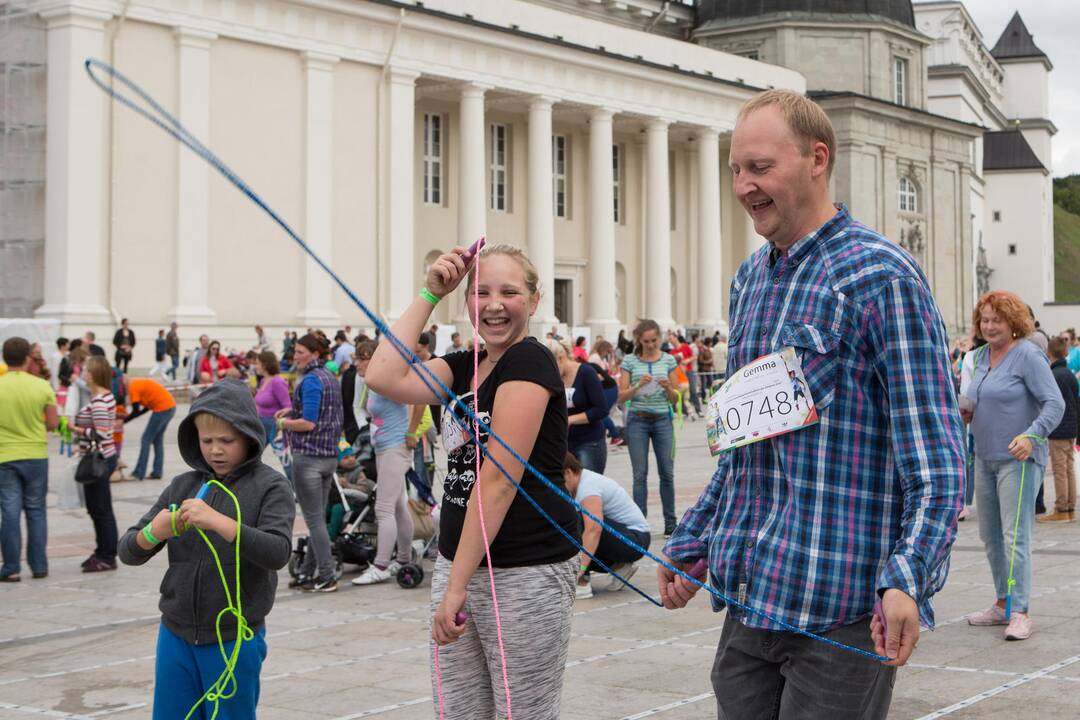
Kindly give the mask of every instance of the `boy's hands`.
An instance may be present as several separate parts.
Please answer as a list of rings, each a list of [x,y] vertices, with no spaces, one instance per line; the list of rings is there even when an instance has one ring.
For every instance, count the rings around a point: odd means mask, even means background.
[[[171,513],[168,508],[164,508],[155,516],[151,522],[151,534],[156,538],[160,540],[164,540],[172,536],[171,517]]]
[[[190,527],[194,527],[215,532],[228,542],[233,542],[235,538],[237,525],[235,520],[215,510],[202,500],[191,498],[184,500],[180,507],[179,519]]]

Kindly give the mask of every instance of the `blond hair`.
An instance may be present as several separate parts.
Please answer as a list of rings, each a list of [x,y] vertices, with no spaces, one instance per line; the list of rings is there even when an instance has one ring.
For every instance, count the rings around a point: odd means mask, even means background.
[[[562,356],[569,358],[571,356],[571,352],[565,343],[562,342],[553,338],[548,338],[545,343],[547,347],[557,359]]]
[[[231,431],[239,435],[243,435],[237,428],[226,420],[216,415],[205,411],[201,411],[194,415],[193,420],[199,432],[211,433],[217,431]]]
[[[804,156],[811,154],[813,143],[820,142],[826,145],[829,155],[826,178],[830,178],[835,162],[836,148],[835,131],[829,118],[820,105],[803,95],[790,90],[772,89],[755,94],[740,110],[736,120],[736,125],[754,111],[770,106],[776,106],[790,129],[801,142]]]
[[[540,282],[537,269],[528,257],[520,248],[507,244],[498,244],[485,247],[480,253],[479,257],[484,258],[494,255],[503,255],[513,258],[522,269],[526,286],[531,296],[535,296],[539,292]],[[475,274],[470,272],[467,283],[467,291],[471,291]]]
[[[110,390],[112,385],[112,369],[107,359],[101,356],[90,356],[84,366],[84,372],[88,379],[96,386],[103,389]]]

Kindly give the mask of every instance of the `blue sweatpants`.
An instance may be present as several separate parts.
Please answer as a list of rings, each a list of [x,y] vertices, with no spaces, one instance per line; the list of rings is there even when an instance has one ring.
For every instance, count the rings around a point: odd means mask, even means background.
[[[161,624],[158,635],[152,720],[182,720],[222,673],[225,664],[217,643],[201,646],[192,644],[180,638]],[[267,653],[264,625],[250,641],[242,643],[234,673],[236,681],[236,692],[230,699],[220,701],[217,720],[254,720],[260,691],[260,670]],[[213,712],[213,704],[204,701],[192,716],[192,720],[208,720]],[[234,642],[226,642],[225,647],[226,655],[231,654]],[[230,684],[225,687],[226,693],[231,689]]]

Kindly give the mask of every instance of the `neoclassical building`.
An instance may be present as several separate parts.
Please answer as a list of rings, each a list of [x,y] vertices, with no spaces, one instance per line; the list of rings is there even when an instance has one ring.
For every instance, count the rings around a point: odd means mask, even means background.
[[[524,246],[540,270],[544,291],[536,330],[558,323],[609,336],[643,316],[667,326],[724,327],[728,284],[739,263],[762,242],[732,195],[727,145],[739,106],[760,89],[779,87],[810,93],[831,115],[839,136],[834,192],[861,219],[909,248],[923,263],[949,326],[964,327],[977,286],[974,225],[980,121],[932,105],[931,35],[917,26],[908,0],[830,0],[813,12],[793,11],[807,2],[665,2],[654,0],[19,0],[9,3],[0,51],[19,55],[24,85],[16,86],[21,124],[5,123],[8,139],[18,127],[24,156],[19,185],[4,171],[0,314],[56,319],[66,334],[111,330],[122,315],[146,338],[174,319],[188,338],[204,330],[237,348],[251,345],[251,324],[282,328],[366,326],[356,309],[272,222],[199,159],[130,111],[114,104],[84,76],[83,59],[101,57],[141,84],[247,181],[386,319],[396,318],[418,290],[426,267],[441,251],[479,238]],[[437,309],[437,321],[462,324],[460,297]]]

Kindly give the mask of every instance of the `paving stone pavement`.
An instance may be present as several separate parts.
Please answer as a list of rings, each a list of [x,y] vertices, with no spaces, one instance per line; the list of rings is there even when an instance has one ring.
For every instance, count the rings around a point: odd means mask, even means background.
[[[59,511],[53,491],[49,496],[49,578],[0,586],[0,718],[144,718],[150,715],[159,582],[165,562],[94,575],[81,574],[79,564],[92,548],[92,528],[85,511]],[[1035,527],[1033,610],[1035,633],[1027,642],[1005,643],[1000,628],[971,628],[961,618],[991,603],[994,589],[973,518],[960,525],[949,582],[936,601],[938,630],[924,634],[911,664],[898,673],[890,718],[1080,718],[1080,523]],[[267,622],[269,655],[263,669],[259,717],[268,720],[300,718],[433,718],[428,666],[429,581],[411,591],[389,584],[356,588],[346,581],[337,594],[311,596],[286,589],[283,575],[276,604]],[[658,609],[630,591],[602,593],[576,604],[561,716],[567,720],[656,717],[662,720],[716,717],[708,676],[724,616],[712,612],[704,596],[678,613]],[[701,422],[687,422],[681,431],[675,467],[679,513],[698,496],[712,468]],[[122,530],[140,516],[164,487],[163,480],[114,484],[114,505]],[[166,442],[166,478],[184,469],[175,446],[175,429],[188,408],[182,405]],[[611,452],[607,473],[630,488],[629,458],[625,449]],[[129,424],[123,457],[133,467],[145,418]],[[56,490],[69,462],[56,456],[54,442],[49,485]],[[655,550],[662,544],[654,468],[652,498]],[[645,562],[634,580],[653,592],[653,565]]]

